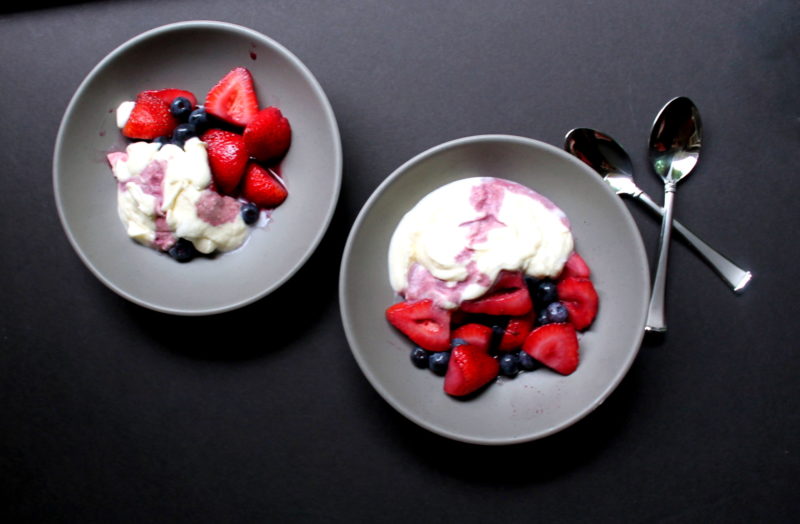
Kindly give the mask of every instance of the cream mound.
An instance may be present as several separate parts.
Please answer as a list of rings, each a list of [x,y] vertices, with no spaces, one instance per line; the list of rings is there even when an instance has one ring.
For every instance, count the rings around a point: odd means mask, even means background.
[[[107,156],[118,184],[117,199],[119,215],[128,235],[141,244],[161,250],[168,250],[180,237],[191,241],[199,252],[208,254],[214,251],[229,251],[242,245],[248,236],[248,229],[240,214],[240,203],[231,197],[220,195],[210,188],[211,176],[205,145],[199,138],[193,137],[186,141],[183,148],[172,144],[161,145],[153,142],[134,142],[127,147],[125,152],[115,152]]]
[[[472,177],[451,182],[429,193],[404,215],[392,236],[389,251],[389,272],[391,287],[407,301],[430,299],[445,309],[456,309],[462,301],[479,298],[490,288],[502,270],[521,271],[526,275],[539,278],[558,276],[575,246],[569,222],[564,212],[544,196],[518,183],[493,177]]]

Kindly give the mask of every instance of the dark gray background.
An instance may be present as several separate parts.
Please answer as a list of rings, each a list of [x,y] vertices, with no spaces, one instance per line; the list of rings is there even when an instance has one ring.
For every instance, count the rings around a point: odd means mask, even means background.
[[[3,511],[22,520],[81,522],[402,521],[480,522],[484,521],[777,522],[796,517],[800,414],[796,331],[798,238],[796,201],[800,144],[800,12],[796,1],[608,1],[472,2],[150,1],[72,3],[45,9],[36,1],[0,16],[2,225],[0,337],[0,489],[8,498]],[[576,426],[542,441],[512,447],[488,448],[451,442],[418,428],[387,406],[361,374],[343,337],[337,299],[338,263],[349,228],[368,196],[389,173],[411,156],[444,141],[473,134],[510,133],[561,145],[566,130],[586,125],[611,134],[631,151],[640,185],[660,201],[660,184],[645,162],[650,123],[664,102],[678,94],[691,97],[702,111],[706,137],[698,169],[678,190],[675,215],[715,247],[756,274],[750,288],[738,298],[681,241],[672,246],[668,294],[670,332],[662,339],[647,339],[630,373],[606,403]],[[214,19],[247,25],[286,45],[312,70],[330,99],[341,129],[345,163],[340,203],[328,234],[305,268],[275,294],[239,311],[209,318],[178,318],[150,312],[124,301],[96,280],[71,249],[57,217],[51,186],[52,150],[61,116],[78,84],[97,62],[125,40],[160,24],[189,19]],[[654,265],[659,221],[629,203]]]

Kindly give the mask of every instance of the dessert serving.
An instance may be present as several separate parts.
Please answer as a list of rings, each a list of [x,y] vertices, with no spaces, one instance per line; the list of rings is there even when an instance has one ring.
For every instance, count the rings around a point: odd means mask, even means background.
[[[444,376],[444,391],[451,396],[464,397],[480,391],[499,376],[513,377],[521,372],[534,370],[541,365],[566,376],[576,371],[579,363],[579,337],[595,320],[599,301],[588,265],[576,251],[567,215],[547,198],[521,184],[495,177],[472,177],[451,182],[429,193],[402,217],[390,241],[388,261],[391,287],[403,300],[387,308],[386,319],[412,342],[411,359],[414,365]]]
[[[506,135],[475,135],[440,143],[406,160],[377,187],[356,217],[343,254],[339,285],[340,307],[344,329],[355,360],[370,385],[392,408],[418,426],[446,438],[480,445],[503,445],[525,442],[549,436],[573,425],[601,406],[625,377],[636,357],[642,340],[650,288],[647,256],[636,224],[623,203],[589,167],[555,146],[525,137]],[[506,234],[510,238],[541,226],[506,216],[541,213],[528,208],[539,204],[554,211],[540,214],[565,236],[563,224],[572,238],[572,248],[559,251],[563,265],[548,277],[524,274],[530,264],[503,263],[494,282],[479,282],[487,291],[475,298],[452,282],[441,287],[456,288],[452,307],[445,306],[440,293],[412,300],[405,295],[415,279],[408,273],[393,287],[387,264],[392,247],[396,230],[411,231],[416,239],[401,242],[414,248],[401,258],[410,271],[417,264],[446,281],[446,271],[476,276],[471,267],[488,273],[491,266],[481,247],[504,248],[494,242]],[[431,235],[425,256],[418,240],[421,227],[398,228],[410,212],[409,221],[424,225],[424,220],[413,211],[423,199],[454,182],[454,188],[431,198],[444,214],[426,221],[433,226],[449,211],[465,215],[460,222],[454,220],[450,235]],[[545,355],[539,361],[524,349],[547,352],[547,340],[568,340],[571,333],[577,341],[577,367],[569,376],[547,366]],[[536,294],[542,282],[542,292],[560,291],[559,301],[573,318],[540,326],[537,317],[560,312],[560,306],[541,306]],[[521,360],[536,371],[518,367],[514,378],[502,374],[501,359],[510,353],[506,360]],[[517,301],[525,307],[526,298],[526,294],[531,306],[527,314],[496,314]],[[512,243],[507,253],[522,262],[532,259]],[[583,311],[591,325],[582,329],[575,327]],[[471,304],[486,313],[466,312]],[[534,189],[539,197],[525,197]]]
[[[280,173],[279,164],[291,145],[291,126],[278,107],[261,108],[251,74],[245,67],[236,67],[223,76],[208,92],[201,105],[192,92],[172,87],[139,92],[134,100],[121,103],[116,111],[116,120],[123,136],[133,141],[123,150],[109,153],[107,157],[118,185],[117,198],[118,213],[128,235],[139,243],[166,253],[182,263],[201,255],[231,251],[241,246],[248,238],[251,226],[267,224],[272,210],[281,205],[289,194]]]
[[[80,83],[65,110],[56,139],[53,157],[53,190],[59,218],[68,241],[86,268],[104,285],[123,298],[148,309],[175,315],[212,315],[241,308],[271,294],[289,280],[314,254],[329,226],[338,201],[342,175],[341,141],[336,118],[323,88],[306,65],[287,48],[266,35],[243,26],[210,20],[193,20],[157,26],[122,43],[99,61]],[[134,241],[127,233],[130,217],[121,222],[118,204],[120,189],[109,160],[113,161],[124,180],[126,169],[138,167],[127,160],[129,144],[170,143],[171,147],[158,146],[158,162],[182,149],[175,159],[144,175],[151,185],[134,175],[126,182],[133,195],[144,196],[140,203],[146,229],[137,233],[144,240]],[[183,160],[205,166],[207,175],[192,169],[192,176],[181,176],[171,165]],[[194,123],[196,141],[187,136],[181,147],[176,131]],[[187,247],[189,263],[177,263],[169,254],[171,241],[174,255],[183,259],[180,247]],[[190,104],[175,103],[181,118],[172,114],[169,106],[182,95]],[[139,146],[143,157],[153,154],[147,147]],[[173,186],[164,186],[164,179],[178,182]],[[209,120],[203,125],[201,114],[201,107]],[[176,202],[172,209],[161,205]]]

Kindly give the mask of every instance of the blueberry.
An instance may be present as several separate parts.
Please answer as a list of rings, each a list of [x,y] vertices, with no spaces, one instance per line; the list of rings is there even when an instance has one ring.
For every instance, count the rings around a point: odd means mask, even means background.
[[[567,321],[568,317],[568,312],[565,306],[559,301],[555,301],[550,303],[545,309],[545,311],[551,323],[562,323]]]
[[[454,348],[461,345],[467,345],[467,343],[464,339],[458,338],[454,338],[451,342],[451,347]]]
[[[196,129],[200,132],[208,127],[209,123],[209,117],[204,107],[198,107],[191,112],[188,117],[187,122],[191,124],[195,125]]]
[[[428,366],[431,371],[437,375],[443,376],[446,373],[450,357],[450,351],[440,351],[438,352],[433,352],[429,357],[428,362]]]
[[[499,324],[495,324],[491,326],[492,332],[490,339],[489,347],[490,351],[498,348],[505,334],[506,328]]]
[[[539,282],[535,292],[534,301],[541,308],[543,308],[550,303],[558,299],[557,288],[556,283],[549,279],[544,279]]]
[[[498,348],[504,336],[505,336],[509,321],[509,317],[495,317],[486,323],[491,326],[492,332],[490,340],[490,351]]]
[[[504,375],[510,377],[515,377],[518,373],[520,369],[518,356],[516,352],[506,353],[501,356],[499,362],[500,368],[500,372]]]
[[[153,142],[158,144],[161,146],[165,145],[171,142],[171,136],[170,136],[164,135],[166,136],[161,136],[154,139]]]
[[[258,207],[254,203],[246,202],[241,207],[241,215],[243,220],[247,225],[251,225],[256,223],[259,217],[260,212]]]
[[[536,360],[523,350],[519,350],[516,352],[517,356],[519,365],[522,370],[529,371],[536,369],[538,366]]]
[[[187,262],[193,259],[198,254],[192,242],[181,237],[168,251],[169,256],[179,262]]]
[[[192,137],[196,136],[196,127],[192,124],[184,123],[178,125],[174,130],[172,136],[172,143],[173,143],[182,147],[186,140]]]
[[[188,99],[184,97],[177,97],[170,103],[170,113],[177,118],[182,121],[186,121],[193,109],[192,102]]]
[[[428,367],[430,353],[424,349],[420,347],[415,347],[411,352],[410,357],[413,364],[418,368],[422,369]]]
[[[536,320],[537,325],[545,325],[551,323],[550,318],[547,312],[546,308],[538,312]]]
[[[540,282],[540,279],[530,276],[525,276],[525,281],[529,291],[529,294],[534,298],[536,294],[536,290]]]

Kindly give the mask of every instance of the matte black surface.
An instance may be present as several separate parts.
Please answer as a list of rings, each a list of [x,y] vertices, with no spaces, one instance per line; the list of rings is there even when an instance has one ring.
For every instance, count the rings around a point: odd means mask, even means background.
[[[784,522],[798,515],[800,396],[797,346],[798,243],[796,199],[800,158],[800,12],[795,1],[543,2],[252,2],[157,1],[65,3],[61,8],[21,10],[0,16],[2,229],[0,335],[0,490],[7,498],[2,511],[18,520],[81,522],[401,521],[718,522]],[[669,331],[662,339],[647,338],[627,379],[595,413],[561,434],[525,445],[492,449],[456,443],[429,434],[393,411],[369,386],[349,352],[341,327],[336,292],[338,263],[349,228],[363,203],[386,175],[414,154],[446,140],[485,132],[517,134],[559,145],[572,127],[593,127],[612,135],[630,150],[640,185],[660,202],[660,182],[645,163],[650,122],[667,99],[680,95],[691,97],[704,117],[704,143],[698,168],[681,186],[674,215],[709,243],[756,274],[750,288],[738,298],[677,237],[671,253],[667,299]],[[52,149],[62,114],[79,82],[103,56],[127,39],[156,26],[185,19],[214,19],[247,25],[286,45],[312,70],[331,100],[342,134],[345,163],[341,201],[328,234],[306,267],[277,293],[243,310],[210,318],[176,318],[147,311],[124,301],[97,281],[74,254],[58,221],[51,186]],[[659,221],[631,202],[631,208],[654,264]]]

